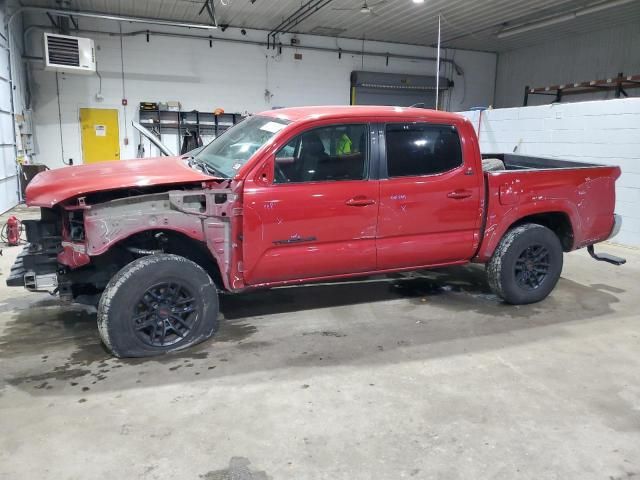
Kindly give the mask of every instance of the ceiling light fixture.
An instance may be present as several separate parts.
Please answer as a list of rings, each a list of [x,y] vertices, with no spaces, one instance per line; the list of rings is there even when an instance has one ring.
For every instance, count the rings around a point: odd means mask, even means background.
[[[412,0],[414,4],[423,4],[424,2],[424,0]]]
[[[603,10],[633,2],[634,0],[618,0],[611,2],[601,3],[565,14],[545,19],[535,22],[528,23],[511,28],[508,28],[503,30],[497,34],[497,38],[501,39],[522,33],[541,28],[572,20],[588,14],[595,13]]]

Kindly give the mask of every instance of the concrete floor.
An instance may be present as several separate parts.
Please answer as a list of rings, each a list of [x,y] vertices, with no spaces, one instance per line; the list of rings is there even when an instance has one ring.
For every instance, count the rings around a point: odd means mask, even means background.
[[[147,360],[112,359],[100,345],[93,312],[82,307],[61,305],[55,298],[4,287],[4,278],[0,277],[0,478],[5,479],[321,479],[616,479],[640,478],[640,278],[638,250],[607,246],[607,251],[629,258],[628,265],[618,268],[590,260],[584,251],[567,255],[563,277],[552,296],[540,304],[518,307],[502,305],[489,292],[481,269],[476,266],[421,273],[414,278],[390,277],[373,281],[275,290],[222,299],[225,320],[217,337],[183,354]],[[4,248],[0,269],[6,274],[19,248]]]

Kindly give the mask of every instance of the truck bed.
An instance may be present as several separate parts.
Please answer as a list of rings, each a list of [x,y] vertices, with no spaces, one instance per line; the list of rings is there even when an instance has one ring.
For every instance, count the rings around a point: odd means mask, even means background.
[[[570,243],[562,246],[568,251],[584,247],[607,239],[612,231],[614,224],[615,194],[615,182],[621,173],[619,167],[514,154],[482,154],[486,193],[486,220],[482,243],[475,260],[487,261],[509,226],[524,218],[530,221],[544,223],[543,215],[547,220],[555,214],[554,222],[564,222],[571,227]],[[500,159],[503,163],[491,161],[491,168],[485,168],[486,159]]]

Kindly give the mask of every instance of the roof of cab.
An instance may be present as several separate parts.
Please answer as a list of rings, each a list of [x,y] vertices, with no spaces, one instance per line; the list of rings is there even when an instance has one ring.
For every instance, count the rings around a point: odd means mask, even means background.
[[[400,120],[405,119],[421,119],[431,121],[443,121],[448,122],[459,121],[464,118],[456,114],[439,111],[420,108],[385,106],[308,106],[304,107],[296,107],[277,109],[263,112],[257,115],[260,115],[289,120],[293,122],[317,120],[323,118],[375,117],[396,117]]]

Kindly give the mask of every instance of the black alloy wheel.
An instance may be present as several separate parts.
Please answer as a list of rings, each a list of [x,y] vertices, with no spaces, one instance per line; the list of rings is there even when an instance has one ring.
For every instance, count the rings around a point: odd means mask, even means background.
[[[487,276],[489,285],[494,293],[507,303],[520,305],[538,302],[547,297],[556,285],[561,275],[563,263],[563,249],[560,239],[556,233],[543,225],[531,223],[525,223],[509,230],[502,238],[487,265]]]
[[[514,265],[514,272],[518,285],[522,288],[532,290],[539,288],[544,281],[548,274],[550,265],[550,257],[548,249],[541,245],[531,245],[524,250],[519,256]]]
[[[196,313],[195,298],[186,286],[178,282],[157,284],[146,290],[135,307],[133,321],[136,334],[141,341],[147,345],[154,347],[165,347],[179,342],[189,334],[195,326],[198,319]]]
[[[137,259],[123,267],[110,281],[101,296],[98,308],[98,330],[106,348],[118,357],[145,357],[182,350],[210,338],[217,331],[219,307],[217,288],[209,275],[201,266],[182,256],[162,253],[150,255]]]

